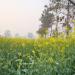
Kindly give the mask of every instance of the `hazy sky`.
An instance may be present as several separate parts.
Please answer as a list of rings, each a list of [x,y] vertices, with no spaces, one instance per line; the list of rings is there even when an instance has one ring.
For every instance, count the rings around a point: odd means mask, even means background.
[[[49,0],[0,0],[0,33],[4,33],[6,30],[10,30],[11,32],[15,34],[16,33],[18,33],[22,35],[25,35],[29,32],[31,32],[35,34],[35,33],[38,28],[40,23],[39,19],[42,11],[44,8],[44,6],[46,3],[47,5]]]

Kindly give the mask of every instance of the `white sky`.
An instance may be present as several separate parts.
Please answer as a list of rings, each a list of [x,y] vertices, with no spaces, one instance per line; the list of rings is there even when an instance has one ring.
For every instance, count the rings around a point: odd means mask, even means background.
[[[6,30],[10,30],[13,34],[18,33],[21,35],[24,35],[28,33],[29,32],[31,32],[35,34],[35,33],[39,27],[40,22],[39,19],[43,9],[44,9],[44,6],[46,3],[47,5],[49,0],[0,0],[0,33],[4,33]]]

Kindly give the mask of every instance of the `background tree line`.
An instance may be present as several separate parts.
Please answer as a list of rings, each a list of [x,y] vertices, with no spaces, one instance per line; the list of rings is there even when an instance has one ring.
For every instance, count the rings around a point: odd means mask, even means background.
[[[49,34],[49,36],[53,36],[57,37],[60,36],[58,35],[63,33],[60,33],[59,32],[58,23],[61,22],[62,22],[62,27],[61,25],[62,29],[64,27],[65,28],[65,32],[66,36],[68,36],[70,32],[71,28],[72,29],[69,22],[70,22],[70,18],[72,18],[72,20],[74,20],[75,10],[74,12],[75,8],[75,7],[73,3],[69,0],[50,0],[48,5],[46,5],[45,4],[44,9],[41,15],[40,22],[41,20],[41,25],[38,31],[36,32],[43,37],[47,37],[47,34]],[[66,9],[67,13],[68,14],[65,13],[64,14],[66,14],[62,16],[63,17],[59,17],[59,14],[62,13],[63,14],[63,12],[60,10],[63,9],[65,11]],[[52,28],[54,24],[55,22],[55,29],[53,30]],[[64,24],[62,21],[64,20],[65,18]],[[66,18],[65,17],[65,15],[66,15]],[[50,33],[49,31],[50,28]]]

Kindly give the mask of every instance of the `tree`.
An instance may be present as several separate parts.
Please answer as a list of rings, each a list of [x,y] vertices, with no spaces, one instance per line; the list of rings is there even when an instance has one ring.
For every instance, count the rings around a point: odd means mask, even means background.
[[[74,5],[75,5],[75,0],[68,0]]]
[[[57,37],[58,37],[58,25],[59,19],[60,19],[58,14],[59,14],[61,7],[62,9],[63,3],[62,5],[62,0],[51,0],[53,1],[49,0],[51,1],[50,13],[52,10],[55,14],[53,15],[55,16],[56,28],[55,29]]]
[[[54,20],[54,16],[52,12],[51,14],[49,11],[50,8],[46,5],[45,4],[45,8],[41,16],[40,20],[42,24],[40,29],[38,31],[39,34],[42,34],[42,37],[44,34],[46,38],[46,36],[48,32],[47,32],[50,27],[51,29],[51,33],[52,31],[52,25]]]
[[[17,33],[16,32],[15,37],[20,37],[19,33]]]
[[[41,37],[45,37],[45,39],[48,32],[48,29],[44,27],[42,27],[40,28],[39,29],[37,32]]]
[[[69,24],[70,21],[70,16],[73,16],[73,14],[72,13],[73,11],[71,9],[75,9],[75,7],[73,7],[74,4],[71,1],[73,0],[50,0],[50,2],[49,5],[45,5],[45,8],[44,11],[42,12],[41,19],[40,19],[41,23],[42,23],[41,28],[38,30],[41,33],[43,31],[45,32],[44,30],[45,30],[46,27],[47,29],[51,28],[51,34],[53,32],[52,28],[53,24],[57,24],[55,26],[56,27],[54,31],[56,33],[56,37],[58,37],[59,34],[59,29],[58,29],[59,22],[60,22],[65,19],[65,21],[62,23],[62,25],[64,25],[65,24],[65,26],[61,26],[61,27],[67,27],[68,30],[66,30],[66,34],[69,35],[69,31],[71,30],[71,28]],[[60,13],[65,14],[67,18],[64,17],[64,16],[61,17],[59,16]],[[61,11],[63,9],[64,11],[66,10],[67,11],[67,14],[66,13],[63,13],[63,11]],[[72,11],[69,11],[69,8]],[[44,30],[41,30],[41,29],[44,29]],[[70,3],[71,2],[71,3]],[[75,13],[75,12],[74,12]],[[61,24],[60,24],[61,25]]]
[[[11,33],[10,30],[6,30],[4,34],[5,37],[11,37]]]
[[[28,33],[28,38],[32,38],[30,39],[34,38],[34,35],[32,33]]]
[[[51,4],[49,4],[49,6],[45,5],[45,8],[42,14],[40,21],[41,21],[42,25],[41,28],[39,29],[40,30],[39,32],[44,30],[43,30],[40,29],[44,29],[45,30],[45,27],[47,29],[51,28],[51,33],[52,33],[52,26],[54,21],[57,21],[57,23],[56,23],[56,32],[58,32],[58,20],[59,20],[59,16],[56,16],[55,14],[52,13],[52,10],[53,12],[56,12],[56,15],[58,13],[58,9],[60,9],[60,2],[61,2],[61,0],[50,0]],[[44,31],[45,32],[45,31]]]

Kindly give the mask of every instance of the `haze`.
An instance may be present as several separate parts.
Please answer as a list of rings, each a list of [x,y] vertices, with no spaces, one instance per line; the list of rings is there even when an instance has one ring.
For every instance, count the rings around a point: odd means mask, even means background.
[[[47,4],[48,4],[48,0],[0,0],[0,33],[3,34],[6,30],[10,30],[12,33],[13,34],[19,33],[21,35],[25,35],[30,32],[34,34],[36,34],[37,29],[38,30],[40,23],[39,19],[41,15],[43,8],[44,10],[44,5]]]

